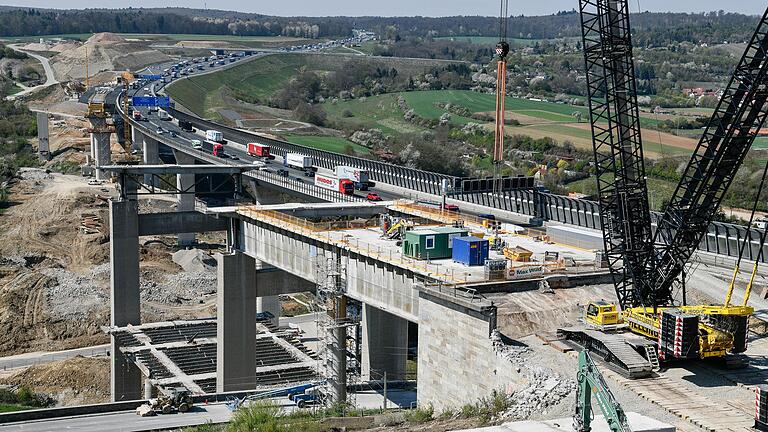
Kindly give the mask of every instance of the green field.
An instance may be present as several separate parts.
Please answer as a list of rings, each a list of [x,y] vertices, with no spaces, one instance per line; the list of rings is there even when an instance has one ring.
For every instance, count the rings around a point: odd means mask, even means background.
[[[225,35],[185,34],[153,34],[131,33],[118,33],[122,38],[131,39],[166,40],[175,41],[213,41],[236,42],[249,44],[251,43],[268,44],[305,43],[308,39],[279,36],[247,36]],[[9,37],[4,39],[22,42],[32,42],[37,41],[41,38],[46,39],[71,39],[84,41],[91,37],[93,33],[74,33],[70,34],[60,34],[37,36]]]
[[[15,84],[8,89],[8,95],[13,95],[18,93],[22,91],[22,88]]]
[[[52,35],[32,36],[11,37],[1,38],[4,40],[16,41],[21,42],[34,42],[39,41],[40,38],[47,39],[68,39],[85,41],[93,35],[93,33],[72,33],[70,34],[56,34]]]
[[[768,137],[758,137],[760,138],[756,138],[752,147],[754,149],[762,150],[767,149],[768,149]]]
[[[436,39],[443,40],[449,40],[459,42],[464,42],[479,45],[495,46],[499,41],[499,37],[491,36],[492,37],[482,36],[456,36],[452,37],[441,37]],[[566,41],[570,42],[578,40],[578,38],[546,39],[534,39],[512,38],[508,38],[507,41],[512,47],[519,47],[532,46],[538,43],[546,41],[549,42],[562,42]]]
[[[321,136],[286,135],[285,138],[289,142],[341,154],[346,153],[348,148],[351,148],[355,153],[362,154],[370,154],[370,149],[367,148],[343,138],[335,137]]]
[[[118,33],[123,38],[143,39],[173,40],[178,41],[186,40],[193,41],[215,41],[238,42],[254,42],[275,43],[298,42],[306,41],[308,39],[279,36],[247,36],[225,35],[186,34],[151,34],[129,33]]]
[[[417,60],[380,58],[374,59],[358,56],[339,57],[316,54],[285,54],[265,56],[216,73],[197,76],[178,81],[168,86],[168,93],[180,103],[198,114],[209,117],[215,117],[215,109],[225,107],[223,97],[226,93],[248,102],[266,104],[271,96],[284,87],[286,83],[296,76],[300,70],[314,71],[320,74],[343,71],[345,65],[349,62],[364,62],[383,67],[396,67],[400,73],[410,75],[429,70],[429,60]]]

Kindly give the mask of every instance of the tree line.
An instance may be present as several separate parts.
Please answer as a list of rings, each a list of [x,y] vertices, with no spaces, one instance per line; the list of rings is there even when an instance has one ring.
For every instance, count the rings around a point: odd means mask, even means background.
[[[0,36],[6,37],[101,32],[132,33],[176,33],[255,36],[296,36],[313,38],[350,36],[356,27],[375,31],[383,38],[414,36],[419,37],[442,37],[463,36],[498,37],[498,18],[478,16],[428,17],[277,17],[243,13],[173,8],[165,9],[129,9],[47,10],[24,8],[5,8],[0,11]],[[635,45],[640,46],[662,46],[674,42],[711,43],[742,42],[750,38],[756,24],[756,17],[720,11],[696,14],[644,12],[632,15]],[[581,36],[579,14],[573,10],[545,16],[516,16],[509,18],[509,34],[512,38],[530,39],[577,38]]]

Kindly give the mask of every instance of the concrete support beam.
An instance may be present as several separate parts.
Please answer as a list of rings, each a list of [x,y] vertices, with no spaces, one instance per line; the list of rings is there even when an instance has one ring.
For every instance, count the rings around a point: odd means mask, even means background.
[[[157,165],[160,163],[159,154],[159,145],[158,141],[146,135],[142,135],[142,142],[143,164],[146,165]],[[148,185],[152,183],[153,179],[152,175],[145,175],[144,183]]]
[[[257,297],[265,297],[306,292],[315,290],[315,283],[309,281],[263,262],[256,260],[256,283]]]
[[[276,325],[278,324],[278,320],[281,315],[281,304],[279,296],[274,295],[272,296],[265,296],[257,297],[257,313],[268,312],[273,315],[272,323]]]
[[[95,132],[91,134],[91,151],[94,158],[96,170],[95,179],[105,181],[109,179],[111,175],[110,173],[104,172],[98,169],[98,167],[111,165],[111,149],[110,145],[111,133],[97,133]]]
[[[193,211],[188,212],[176,212],[148,213],[139,215],[139,222],[140,236],[166,235],[177,234],[183,230],[189,230],[197,233],[219,231],[226,231],[229,227],[228,220],[218,218]]]
[[[406,376],[406,366],[408,343],[408,321],[404,319],[364,303],[362,318],[362,376],[364,380],[381,380],[385,371],[389,380],[403,380]]]
[[[244,390],[255,387],[256,359],[256,291],[255,260],[239,251],[229,254],[216,254],[218,264],[217,311],[217,392]]]
[[[195,205],[195,196],[193,193],[177,194],[178,206],[177,204],[177,211],[182,212],[194,211]],[[194,191],[195,178],[195,174],[177,174],[177,188],[180,190],[187,190]],[[178,234],[178,245],[181,247],[191,246],[195,241],[195,232],[183,233]],[[182,152],[174,150],[174,154],[178,165],[194,165],[195,158]]]
[[[110,239],[111,291],[111,326],[117,326],[140,325],[139,251],[138,202],[133,199],[123,201],[110,201]],[[111,401],[135,400],[142,398],[142,374],[135,364],[121,353],[118,341],[112,335],[111,340],[112,365],[111,370]]]

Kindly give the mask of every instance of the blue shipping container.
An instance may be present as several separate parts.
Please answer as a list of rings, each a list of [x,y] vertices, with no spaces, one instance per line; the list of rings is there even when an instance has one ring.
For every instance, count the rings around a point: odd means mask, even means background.
[[[477,266],[484,265],[485,260],[488,259],[489,249],[489,244],[488,240],[482,239],[472,236],[466,236],[453,239],[453,247],[452,258],[454,262],[462,263],[468,266]]]

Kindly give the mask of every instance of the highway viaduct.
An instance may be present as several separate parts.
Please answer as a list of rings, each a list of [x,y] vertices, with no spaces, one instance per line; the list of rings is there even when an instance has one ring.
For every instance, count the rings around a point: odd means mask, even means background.
[[[470,402],[469,395],[483,395],[517,379],[513,367],[495,353],[489,336],[495,327],[495,309],[492,304],[464,294],[469,287],[458,289],[433,275],[330,239],[324,239],[234,207],[212,210],[208,214],[195,211],[195,170],[178,169],[176,173],[178,194],[178,212],[171,214],[139,215],[135,199],[123,199],[111,202],[112,326],[139,324],[138,239],[141,235],[178,234],[180,246],[192,244],[195,232],[226,231],[228,235],[227,253],[218,256],[218,327],[217,378],[219,391],[237,390],[251,385],[253,351],[246,341],[255,340],[253,320],[257,311],[280,312],[275,295],[312,290],[316,281],[316,260],[330,259],[343,263],[345,294],[363,304],[363,376],[369,379],[385,372],[392,378],[404,377],[408,322],[418,323],[418,402],[446,408]],[[476,212],[493,213],[503,219],[530,224],[546,219],[599,229],[599,216],[593,203],[545,194],[522,192],[507,194],[502,198],[479,194],[482,198],[454,196],[452,201]],[[132,122],[134,145],[140,145],[144,165],[152,167],[159,163],[158,147],[161,143],[171,148],[181,167],[199,163],[235,169],[244,162],[218,158],[205,151],[194,149],[181,131],[174,137],[156,132],[157,122]],[[311,202],[355,203],[361,200],[320,189],[295,177],[282,177],[273,172],[251,171],[242,173],[262,204],[278,203],[283,193]],[[376,175],[377,188],[391,195],[423,199],[439,199],[440,176],[395,169],[386,173],[377,165],[362,165]],[[112,395],[114,400],[139,399],[142,390],[140,372],[122,357],[113,339]],[[728,255],[740,236],[753,234],[736,230],[736,238],[722,238],[722,227],[714,225],[702,246]],[[96,132],[92,137],[93,156],[98,167],[109,166],[109,134]],[[229,130],[224,136],[229,140],[242,142],[244,134],[258,142],[259,136]],[[339,164],[338,155],[319,154],[318,164]],[[149,175],[143,181],[150,188],[155,180]],[[201,129],[209,124],[199,119],[196,126]],[[242,149],[240,160],[248,161]]]

